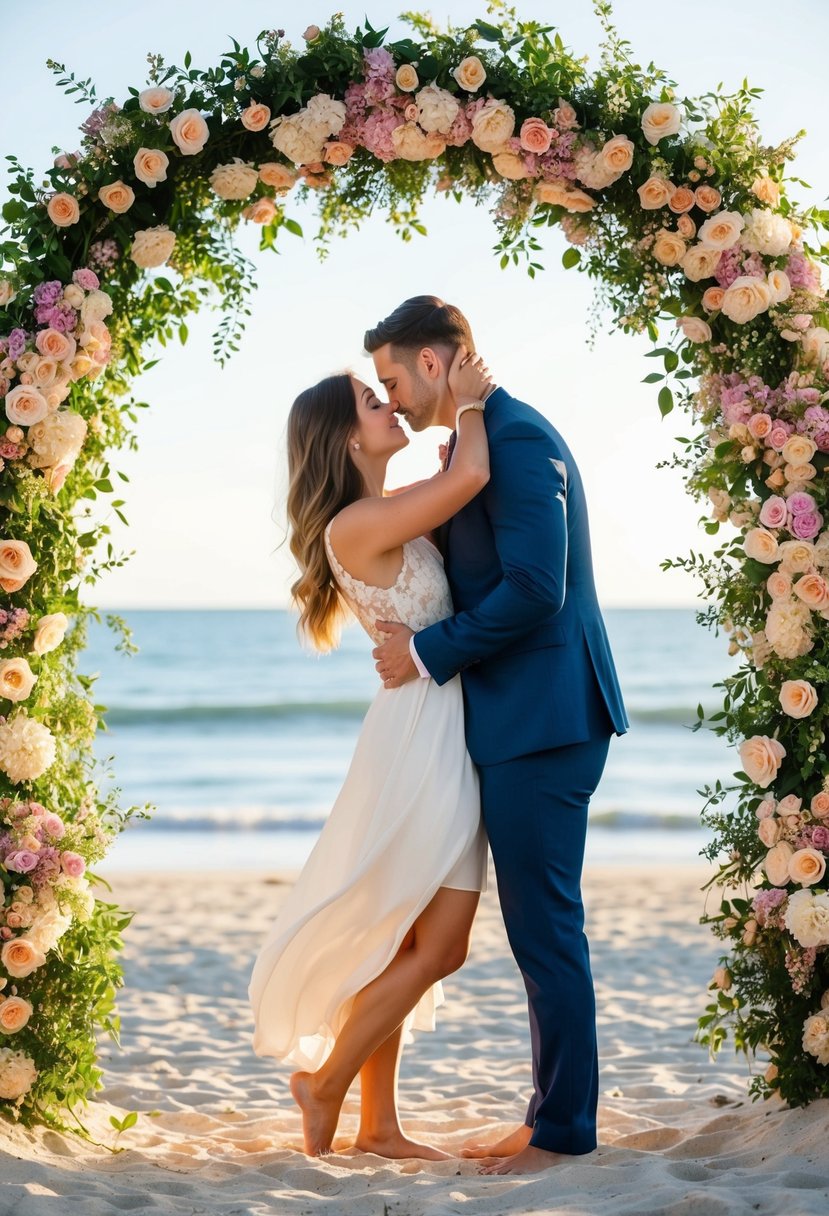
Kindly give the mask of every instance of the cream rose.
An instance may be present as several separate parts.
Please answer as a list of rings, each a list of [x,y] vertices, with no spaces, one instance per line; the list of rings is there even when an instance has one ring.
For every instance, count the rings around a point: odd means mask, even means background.
[[[36,570],[37,565],[26,542],[15,540],[0,540],[0,587],[7,592],[11,593],[21,589]]]
[[[437,133],[424,134],[416,123],[405,123],[392,130],[392,142],[398,157],[405,160],[414,162],[434,159],[439,156],[445,151],[446,145],[445,140]]]
[[[770,596],[774,599],[783,599],[788,597],[792,592],[792,583],[791,579],[784,571],[777,570],[768,578],[766,586]]]
[[[686,251],[685,242],[679,234],[663,229],[656,236],[651,251],[656,260],[665,266],[674,266],[680,263]]]
[[[805,1051],[815,1057],[818,1063],[825,1066],[829,1063],[829,1016],[825,1012],[809,1016],[803,1023],[802,1045]]]
[[[816,690],[812,684],[804,680],[786,680],[780,687],[779,700],[783,710],[790,718],[801,719],[807,717],[813,712],[817,705],[818,699]]]
[[[67,227],[79,222],[80,214],[79,204],[73,196],[65,192],[58,192],[51,197],[47,205],[47,213],[51,221],[58,227]]]
[[[472,123],[472,141],[481,151],[492,152],[501,150],[508,139],[512,137],[515,127],[515,115],[511,107],[501,100],[489,99],[474,117]]]
[[[632,167],[634,152],[634,145],[630,139],[623,135],[616,135],[604,144],[599,153],[601,159],[614,174],[620,175]]]
[[[595,199],[585,192],[578,189],[571,188],[565,180],[540,181],[535,187],[534,196],[538,203],[561,206],[573,213],[581,213],[591,210],[595,205]]]
[[[25,658],[20,656],[0,661],[0,699],[6,699],[16,703],[28,698],[37,679]]]
[[[33,1007],[29,1001],[17,996],[11,996],[0,1002],[0,1031],[9,1034],[13,1033],[25,1027],[33,1012]]]
[[[509,151],[505,151],[493,154],[492,161],[496,172],[502,177],[509,180],[523,180],[528,176],[526,167],[521,156]]]
[[[792,574],[810,572],[815,562],[815,547],[810,541],[793,540],[784,542],[779,549],[781,568]]]
[[[679,109],[671,103],[653,102],[645,110],[641,119],[641,126],[646,139],[653,146],[659,143],[661,139],[675,134],[679,131],[681,123],[681,117]]]
[[[223,200],[239,200],[249,197],[256,188],[258,181],[258,172],[254,167],[247,164],[239,158],[235,158],[232,162],[216,165],[210,176],[210,184],[214,192]]]
[[[486,80],[486,71],[478,56],[469,56],[463,60],[453,72],[454,78],[460,87],[469,92],[476,92]]]
[[[638,194],[642,208],[648,210],[656,210],[668,205],[676,187],[667,179],[658,175],[653,175],[636,190]]]
[[[418,119],[420,127],[429,134],[438,133],[444,135],[448,134],[460,110],[460,105],[452,94],[434,84],[430,84],[417,93],[415,100],[418,110]]]
[[[768,881],[775,887],[786,887],[789,882],[789,861],[794,851],[791,845],[785,841],[780,841],[769,850],[763,864]]]
[[[142,147],[135,154],[133,161],[135,174],[139,181],[153,189],[158,183],[166,180],[169,163],[169,157],[161,150]]]
[[[0,1098],[17,1102],[30,1090],[36,1079],[38,1074],[33,1061],[28,1055],[21,1051],[15,1051],[9,1048],[0,1048]]]
[[[813,848],[803,848],[795,851],[789,861],[789,873],[792,881],[799,883],[801,887],[813,886],[821,880],[826,870],[826,863],[825,858],[821,852]]]
[[[130,256],[136,265],[143,269],[152,268],[165,264],[171,255],[176,242],[176,235],[165,225],[159,225],[154,227],[136,231],[130,251]]]
[[[119,179],[100,188],[98,192],[98,199],[103,205],[116,214],[122,214],[129,210],[135,200],[134,190]]]
[[[738,241],[744,225],[743,217],[735,212],[721,211],[705,220],[700,227],[698,235],[700,244],[707,248],[717,249],[724,251],[733,247]]]
[[[42,616],[38,623],[32,645],[33,652],[40,656],[56,649],[63,641],[68,625],[68,617],[62,612]]]
[[[695,282],[712,277],[718,265],[722,255],[722,251],[697,244],[689,247],[680,264],[688,279]]]
[[[761,788],[767,788],[775,778],[781,764],[787,753],[783,746],[778,740],[765,736],[753,736],[742,743],[738,750],[743,768],[750,780]]]
[[[788,276],[784,271],[775,269],[771,271],[767,277],[767,284],[769,289],[772,305],[776,305],[783,302],[790,297],[792,290],[791,282]]]
[[[794,893],[789,897],[784,918],[785,926],[802,947],[809,948],[818,948],[829,945],[829,896],[822,894],[817,895],[806,888]]]
[[[262,182],[280,192],[285,192],[291,189],[297,180],[297,172],[278,162],[266,162],[259,167],[259,177]]]
[[[714,212],[720,206],[722,199],[721,193],[715,188],[708,185],[700,185],[695,190],[695,197],[696,205],[702,210],[707,213]]]
[[[763,527],[758,527],[749,530],[744,539],[744,550],[747,557],[768,564],[778,560],[778,542],[772,533]]]
[[[0,952],[0,963],[12,978],[25,978],[35,970],[44,964],[46,960],[44,955],[34,947],[26,937],[20,937],[7,941]]]
[[[722,312],[737,324],[745,324],[769,308],[771,300],[768,286],[765,281],[751,276],[739,276],[725,291],[722,304]]]
[[[398,89],[404,92],[413,92],[419,87],[419,80],[417,72],[411,64],[403,64],[398,68],[395,78],[395,82]]]
[[[691,316],[685,316],[677,319],[675,324],[682,332],[687,340],[695,344],[699,344],[711,341],[713,332],[707,322],[699,318]]]
[[[795,465],[809,463],[817,450],[817,444],[806,435],[794,434],[789,437],[781,450],[781,454],[786,462]]]
[[[33,385],[21,384],[10,391],[5,398],[5,409],[6,415],[10,422],[19,426],[28,427],[42,420],[49,412],[48,403],[39,388]]]
[[[813,327],[806,328],[801,337],[801,348],[804,361],[808,364],[816,364],[821,366],[829,360],[829,330],[823,327]]]
[[[757,177],[751,187],[752,193],[762,202],[774,207],[778,205],[780,197],[780,186],[771,178],[765,174]]]
[[[174,142],[182,154],[188,156],[196,155],[202,151],[209,138],[209,131],[206,121],[197,109],[191,108],[180,112],[170,123],[170,133]]]
[[[271,111],[269,107],[261,103],[252,102],[242,113],[240,117],[242,125],[249,131],[256,132],[263,130],[269,123],[271,116]]]
[[[167,112],[173,103],[174,93],[169,89],[162,86],[154,86],[146,89],[139,93],[139,108],[146,113],[158,115]]]
[[[758,826],[758,835],[762,843],[768,848],[774,847],[780,839],[781,829],[780,821],[772,817],[768,817],[760,820]]]

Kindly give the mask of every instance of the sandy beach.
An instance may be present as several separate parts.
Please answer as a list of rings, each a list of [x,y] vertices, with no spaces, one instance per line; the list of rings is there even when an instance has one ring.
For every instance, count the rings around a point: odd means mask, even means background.
[[[139,913],[126,935],[126,987],[120,998],[123,1046],[101,1045],[106,1086],[84,1119],[99,1144],[0,1122],[0,1214],[42,1216],[75,1212],[91,1216],[129,1212],[182,1214],[351,1213],[361,1216],[446,1216],[457,1213],[671,1214],[824,1213],[829,1209],[829,1101],[796,1111],[746,1099],[746,1066],[727,1049],[715,1064],[691,1038],[719,945],[700,924],[702,867],[667,865],[646,870],[609,866],[586,874],[585,887],[598,1007],[601,1072],[598,1152],[539,1176],[482,1178],[471,1161],[389,1163],[372,1155],[343,1153],[317,1161],[302,1154],[299,1119],[287,1091],[287,1071],[252,1053],[246,988],[253,957],[291,877],[257,873],[112,874],[114,899]],[[478,917],[470,960],[462,972],[449,979],[436,1033],[420,1035],[404,1056],[400,1099],[406,1129],[451,1152],[472,1135],[497,1133],[522,1117],[529,1079],[525,1002],[522,985],[506,944],[492,883]],[[117,1137],[108,1117],[138,1111],[137,1125]],[[356,1126],[357,1092],[344,1108],[343,1144]]]

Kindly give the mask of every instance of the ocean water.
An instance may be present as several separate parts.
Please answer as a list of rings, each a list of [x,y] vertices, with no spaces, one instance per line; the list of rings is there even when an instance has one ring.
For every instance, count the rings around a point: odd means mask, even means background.
[[[94,625],[81,670],[98,674],[95,699],[107,706],[108,731],[98,737],[96,752],[103,761],[111,757],[123,804],[155,804],[152,820],[135,823],[115,844],[105,868],[296,868],[310,851],[344,777],[363,715],[378,686],[368,640],[356,626],[347,630],[340,650],[320,658],[300,649],[291,614],[281,611],[132,611],[125,614],[141,652],[134,658],[115,652],[113,634],[103,625]],[[604,778],[593,802],[588,861],[623,862],[656,856],[693,862],[706,839],[697,822],[701,803],[697,788],[734,772],[736,757],[721,739],[706,731],[692,732],[698,702],[710,710],[719,702],[713,686],[730,669],[725,640],[697,626],[693,610],[607,610],[605,616],[631,721],[631,732],[612,743]]]

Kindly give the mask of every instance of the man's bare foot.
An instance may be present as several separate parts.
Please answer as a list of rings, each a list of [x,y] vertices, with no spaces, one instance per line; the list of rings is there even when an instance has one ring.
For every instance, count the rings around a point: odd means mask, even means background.
[[[511,1157],[517,1154],[528,1145],[533,1129],[525,1125],[521,1125],[510,1133],[496,1142],[490,1144],[473,1141],[466,1142],[459,1153],[462,1158],[498,1158]]]
[[[568,1156],[544,1150],[528,1144],[517,1154],[481,1167],[479,1173],[490,1175],[527,1174],[540,1172],[571,1160]]]
[[[413,1158],[427,1160],[448,1160],[450,1155],[436,1148],[408,1139],[399,1128],[397,1131],[373,1136],[360,1131],[353,1147],[362,1152],[366,1152],[391,1159],[400,1159]]]
[[[290,1077],[291,1092],[302,1113],[304,1146],[308,1156],[318,1156],[330,1152],[337,1125],[342,1104],[342,1099],[333,1099],[322,1096],[319,1092],[319,1087],[315,1082],[315,1075],[307,1072],[297,1072]]]

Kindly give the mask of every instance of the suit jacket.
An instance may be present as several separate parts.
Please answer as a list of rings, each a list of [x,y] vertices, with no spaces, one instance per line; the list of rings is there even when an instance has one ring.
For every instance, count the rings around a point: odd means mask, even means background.
[[[485,418],[490,450],[491,474],[489,484],[442,529],[440,537],[456,614],[417,633],[415,644],[419,657],[439,685],[461,672],[465,700],[467,743],[474,762],[492,765],[527,754],[577,743],[611,731],[623,734],[629,725],[594,585],[586,501],[577,465],[559,433],[540,413],[498,387],[487,399]]]

